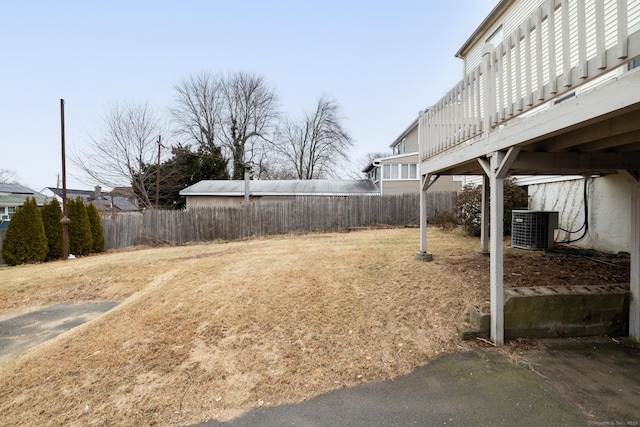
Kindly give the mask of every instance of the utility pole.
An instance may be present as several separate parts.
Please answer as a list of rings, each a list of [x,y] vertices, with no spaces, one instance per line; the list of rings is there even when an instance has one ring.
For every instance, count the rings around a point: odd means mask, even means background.
[[[65,131],[64,108],[65,103],[64,99],[60,99],[61,125],[61,143],[62,165],[62,206],[63,216],[60,222],[63,228],[63,260],[67,260],[69,255],[68,228],[70,221],[67,215],[67,206],[66,183],[66,166],[65,143]]]
[[[160,176],[160,157],[162,144],[161,143],[161,135],[159,135],[158,138],[158,154],[157,158],[156,189],[156,210],[158,210],[159,206],[159,198]]]

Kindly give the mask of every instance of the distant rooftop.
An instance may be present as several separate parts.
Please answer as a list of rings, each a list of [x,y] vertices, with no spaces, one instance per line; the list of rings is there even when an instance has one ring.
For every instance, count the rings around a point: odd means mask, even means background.
[[[130,197],[124,196],[125,192],[121,189],[110,192],[103,192],[98,188],[95,190],[89,190],[67,189],[66,194],[68,200],[74,200],[79,196],[85,204],[91,203],[99,210],[112,210],[112,205],[116,210],[124,212],[134,212],[140,210],[138,206],[130,200]],[[48,187],[46,188],[59,198],[62,197],[63,188]]]
[[[0,205],[5,206],[22,206],[28,197],[35,197],[37,205],[43,205],[48,198],[44,195],[19,184],[0,183]]]
[[[367,179],[361,180],[250,180],[249,191],[252,196],[301,196],[308,195],[331,196],[366,195],[379,195],[379,190],[373,182]],[[244,196],[245,184],[244,180],[203,180],[180,191],[181,196],[222,196],[239,197]]]

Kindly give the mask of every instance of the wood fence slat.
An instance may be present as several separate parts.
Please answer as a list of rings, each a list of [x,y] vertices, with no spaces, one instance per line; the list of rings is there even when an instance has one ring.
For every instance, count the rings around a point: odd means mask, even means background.
[[[257,235],[284,234],[293,232],[316,231],[335,231],[375,225],[399,226],[419,223],[419,194],[407,194],[399,196],[371,196],[325,197],[302,196],[289,201],[281,201],[265,204],[250,204],[249,209],[226,207],[200,208],[183,211],[160,211],[150,210],[143,213],[122,214],[102,219],[105,236],[105,249],[122,248],[142,244],[166,243],[173,244],[183,244],[194,241],[232,240]],[[455,211],[456,192],[429,192],[427,219],[432,220],[437,214]]]

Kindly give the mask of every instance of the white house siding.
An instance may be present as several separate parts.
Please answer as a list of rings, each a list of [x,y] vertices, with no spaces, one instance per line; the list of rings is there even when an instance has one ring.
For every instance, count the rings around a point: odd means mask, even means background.
[[[498,20],[485,30],[477,43],[469,49],[465,56],[464,70],[465,74],[471,71],[479,65],[487,43],[492,35],[501,28],[503,37],[507,37],[515,31],[536,9],[545,4],[547,0],[518,0]],[[614,22],[617,12],[617,5],[615,0],[569,0],[569,13],[572,23],[569,40],[572,46],[577,45],[578,34],[577,19],[576,20],[578,2],[584,2],[586,17],[585,27],[587,36],[587,57],[592,57],[596,50],[595,28],[596,17],[595,6],[596,2],[604,1],[605,22]],[[640,28],[640,0],[627,0],[628,32],[634,32]],[[556,49],[563,47],[561,19],[562,10],[556,10],[555,16],[556,28]],[[605,43],[607,48],[617,43],[615,26],[607,26],[608,30]],[[548,56],[546,35],[543,35],[543,55],[545,78],[548,74]],[[578,50],[574,48],[572,58],[572,67],[578,64]],[[556,75],[563,74],[563,63],[559,60],[556,64]],[[531,55],[533,60],[536,54],[535,49],[535,43],[533,43]],[[495,48],[501,40],[492,40]],[[546,28],[547,23],[545,19],[541,25]],[[536,68],[532,67],[531,71],[535,74]]]
[[[589,178],[587,195],[589,215],[589,232],[585,238],[572,244],[581,247],[615,253],[622,251],[629,252],[630,248],[631,201],[630,196],[631,192],[629,183],[621,175],[611,175],[605,177]],[[530,200],[529,210],[558,211],[560,227],[569,230],[577,230],[584,224],[584,202],[583,193],[584,179],[580,179],[532,185],[528,186],[528,192]],[[556,233],[556,242],[565,241],[569,238],[574,240],[582,235],[582,231],[569,235],[559,229]]]
[[[465,73],[469,72],[479,65],[482,57],[485,45],[491,35],[495,33],[502,26],[502,35],[507,36],[510,34],[537,8],[546,0],[519,0],[514,3],[499,20],[490,27],[482,38],[482,42],[477,44],[469,50],[465,58]]]

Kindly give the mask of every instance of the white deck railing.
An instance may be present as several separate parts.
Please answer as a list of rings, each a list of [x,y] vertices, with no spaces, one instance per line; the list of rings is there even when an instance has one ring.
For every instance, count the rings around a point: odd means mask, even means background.
[[[637,9],[639,0],[548,0],[497,46],[488,45],[480,65],[473,70],[439,101],[419,118],[420,157],[423,162],[432,157],[461,144],[473,143],[511,119],[552,100],[626,63],[640,55],[640,33],[636,16],[630,18],[628,11]]]

